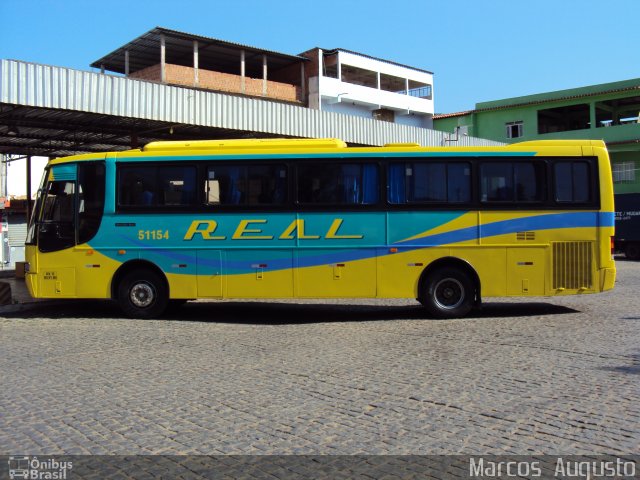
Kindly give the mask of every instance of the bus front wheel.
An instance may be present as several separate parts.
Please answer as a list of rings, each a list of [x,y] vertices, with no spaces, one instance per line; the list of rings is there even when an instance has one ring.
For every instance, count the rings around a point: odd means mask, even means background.
[[[460,269],[453,267],[443,267],[429,273],[424,284],[422,295],[419,297],[419,301],[423,304],[431,315],[440,318],[453,318],[462,317],[469,313],[473,306],[475,297],[475,288],[473,282],[467,273]]]
[[[162,278],[156,273],[150,270],[144,269],[136,269],[126,274],[122,279],[118,287],[117,298],[119,304],[124,313],[131,318],[139,318],[146,319],[155,318],[161,315],[165,310],[168,304],[168,293],[166,285]]]

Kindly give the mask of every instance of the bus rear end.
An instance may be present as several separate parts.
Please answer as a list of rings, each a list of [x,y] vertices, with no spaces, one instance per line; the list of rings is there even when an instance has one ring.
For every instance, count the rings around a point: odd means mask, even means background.
[[[583,147],[584,155],[592,154],[598,157],[598,162],[600,203],[600,223],[598,227],[598,254],[599,266],[598,270],[600,291],[605,291],[613,289],[615,283],[616,273],[615,263],[613,258],[615,209],[614,206],[614,193],[610,159],[604,142],[600,141],[591,141],[593,147]],[[592,152],[587,151],[592,148]]]

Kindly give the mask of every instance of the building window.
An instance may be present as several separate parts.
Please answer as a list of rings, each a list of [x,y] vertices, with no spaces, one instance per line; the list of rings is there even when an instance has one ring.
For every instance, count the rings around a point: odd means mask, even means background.
[[[508,139],[514,138],[518,138],[523,136],[523,121],[517,121],[515,122],[510,122],[506,123],[506,134]]]
[[[635,162],[631,161],[626,162],[616,163],[612,164],[613,170],[613,183],[631,183],[635,182]]]
[[[334,54],[328,55],[323,55],[323,70],[322,75],[326,77],[334,78],[338,79],[338,69],[337,54]]]
[[[376,72],[354,66],[343,64],[341,64],[341,80],[344,82],[376,89],[378,88],[378,76]]]
[[[409,79],[408,84],[409,89],[407,93],[411,96],[426,99],[432,99],[432,86],[424,83]]]
[[[543,134],[586,129],[590,129],[590,108],[588,104],[569,105],[568,106],[539,110],[537,115],[538,119],[538,133]]]
[[[373,110],[372,115],[374,119],[393,123],[395,120],[395,115],[393,111],[388,109],[381,109]]]
[[[595,103],[596,127],[607,127],[619,125],[634,124],[640,123],[640,117],[638,109],[638,104],[640,104],[640,96],[620,98]]]
[[[386,91],[402,94],[406,94],[406,79],[382,73],[380,73],[380,89]]]

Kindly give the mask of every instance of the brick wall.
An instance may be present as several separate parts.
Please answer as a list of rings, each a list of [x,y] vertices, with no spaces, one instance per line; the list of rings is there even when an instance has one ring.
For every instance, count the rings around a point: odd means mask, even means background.
[[[132,78],[143,80],[155,81],[160,82],[161,80],[161,72],[160,63],[135,72],[130,74],[129,77]]]
[[[199,69],[199,88],[231,93],[237,93],[255,96],[263,96],[263,80],[245,77],[245,88],[243,93],[242,88],[241,76],[237,75]],[[281,100],[296,102],[302,101],[300,87],[290,84],[268,80],[266,97]],[[171,64],[166,64],[165,72],[167,84],[194,86],[194,68]],[[161,78],[160,64],[130,74],[130,78],[160,82]]]

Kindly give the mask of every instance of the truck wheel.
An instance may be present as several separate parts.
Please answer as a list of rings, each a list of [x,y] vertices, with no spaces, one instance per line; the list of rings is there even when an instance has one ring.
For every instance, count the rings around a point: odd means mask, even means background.
[[[433,316],[440,318],[455,318],[465,316],[472,309],[475,297],[475,290],[474,283],[464,271],[454,267],[444,267],[431,272],[424,284],[424,288],[419,300]]]
[[[168,293],[166,285],[163,279],[154,271],[147,269],[136,269],[125,275],[118,287],[117,298],[119,305],[127,317],[145,319],[156,318],[160,316],[165,310],[168,304]]]
[[[625,255],[628,259],[633,260],[640,260],[640,244],[636,243],[628,243],[625,248]]]

